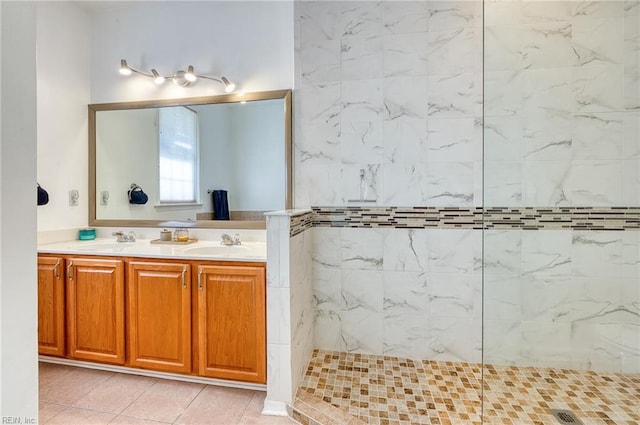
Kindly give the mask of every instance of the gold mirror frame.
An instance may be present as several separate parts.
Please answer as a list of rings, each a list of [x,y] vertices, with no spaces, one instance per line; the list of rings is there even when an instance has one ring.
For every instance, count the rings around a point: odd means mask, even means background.
[[[292,97],[291,90],[282,90],[266,91],[241,94],[229,94],[188,98],[113,103],[93,104],[88,105],[89,133],[89,225],[97,227],[180,227],[203,228],[240,229],[266,229],[266,220],[258,221],[228,220],[202,220],[190,221],[97,219],[96,166],[96,112],[101,111],[136,109],[170,106],[181,106],[226,103],[234,103],[250,101],[284,99],[283,115],[285,124],[285,161],[286,165],[285,176],[285,204],[284,209],[290,209],[292,205]]]

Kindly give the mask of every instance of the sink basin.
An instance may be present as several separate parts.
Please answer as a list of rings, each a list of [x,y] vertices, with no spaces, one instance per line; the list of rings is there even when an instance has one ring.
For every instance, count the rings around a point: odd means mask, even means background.
[[[94,243],[81,243],[77,245],[74,245],[74,249],[82,251],[92,251],[115,250],[120,250],[134,245],[130,243],[121,242],[123,243],[115,242],[96,242]]]
[[[202,246],[198,247],[186,248],[183,252],[187,254],[202,255],[234,255],[241,254],[249,248],[242,245],[227,246],[223,245],[218,245],[216,246]]]

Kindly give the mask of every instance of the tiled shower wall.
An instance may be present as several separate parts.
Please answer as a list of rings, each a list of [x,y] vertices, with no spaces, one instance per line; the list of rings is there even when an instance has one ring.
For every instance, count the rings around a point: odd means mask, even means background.
[[[530,2],[485,0],[485,54],[483,59],[482,1],[299,2],[296,6],[296,92],[295,205],[333,207],[350,205],[467,207],[640,206],[640,168],[639,1],[574,2]],[[483,240],[482,230],[446,229],[351,228],[343,222],[339,227],[313,227],[314,284],[316,304],[316,348],[445,360],[479,361],[482,348],[487,362],[514,364],[539,364],[640,372],[640,273],[638,231],[606,232],[567,230],[488,230]],[[484,291],[485,342],[482,347],[482,299],[483,247],[486,284]],[[348,202],[362,198],[376,201],[368,204]],[[483,106],[486,123],[483,158]]]

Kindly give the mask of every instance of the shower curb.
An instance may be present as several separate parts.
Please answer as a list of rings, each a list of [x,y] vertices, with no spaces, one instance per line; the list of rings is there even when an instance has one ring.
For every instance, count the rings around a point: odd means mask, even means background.
[[[334,406],[311,394],[303,389],[299,389],[296,394],[296,397],[289,414],[293,419],[302,425],[333,425],[337,424],[344,425],[367,425],[367,423],[353,416],[343,409]]]

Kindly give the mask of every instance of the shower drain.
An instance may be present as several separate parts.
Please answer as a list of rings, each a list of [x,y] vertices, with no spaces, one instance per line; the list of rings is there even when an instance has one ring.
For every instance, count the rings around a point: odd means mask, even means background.
[[[562,424],[583,425],[583,422],[578,419],[574,414],[574,413],[568,410],[556,409],[550,409],[551,412],[556,419]]]

